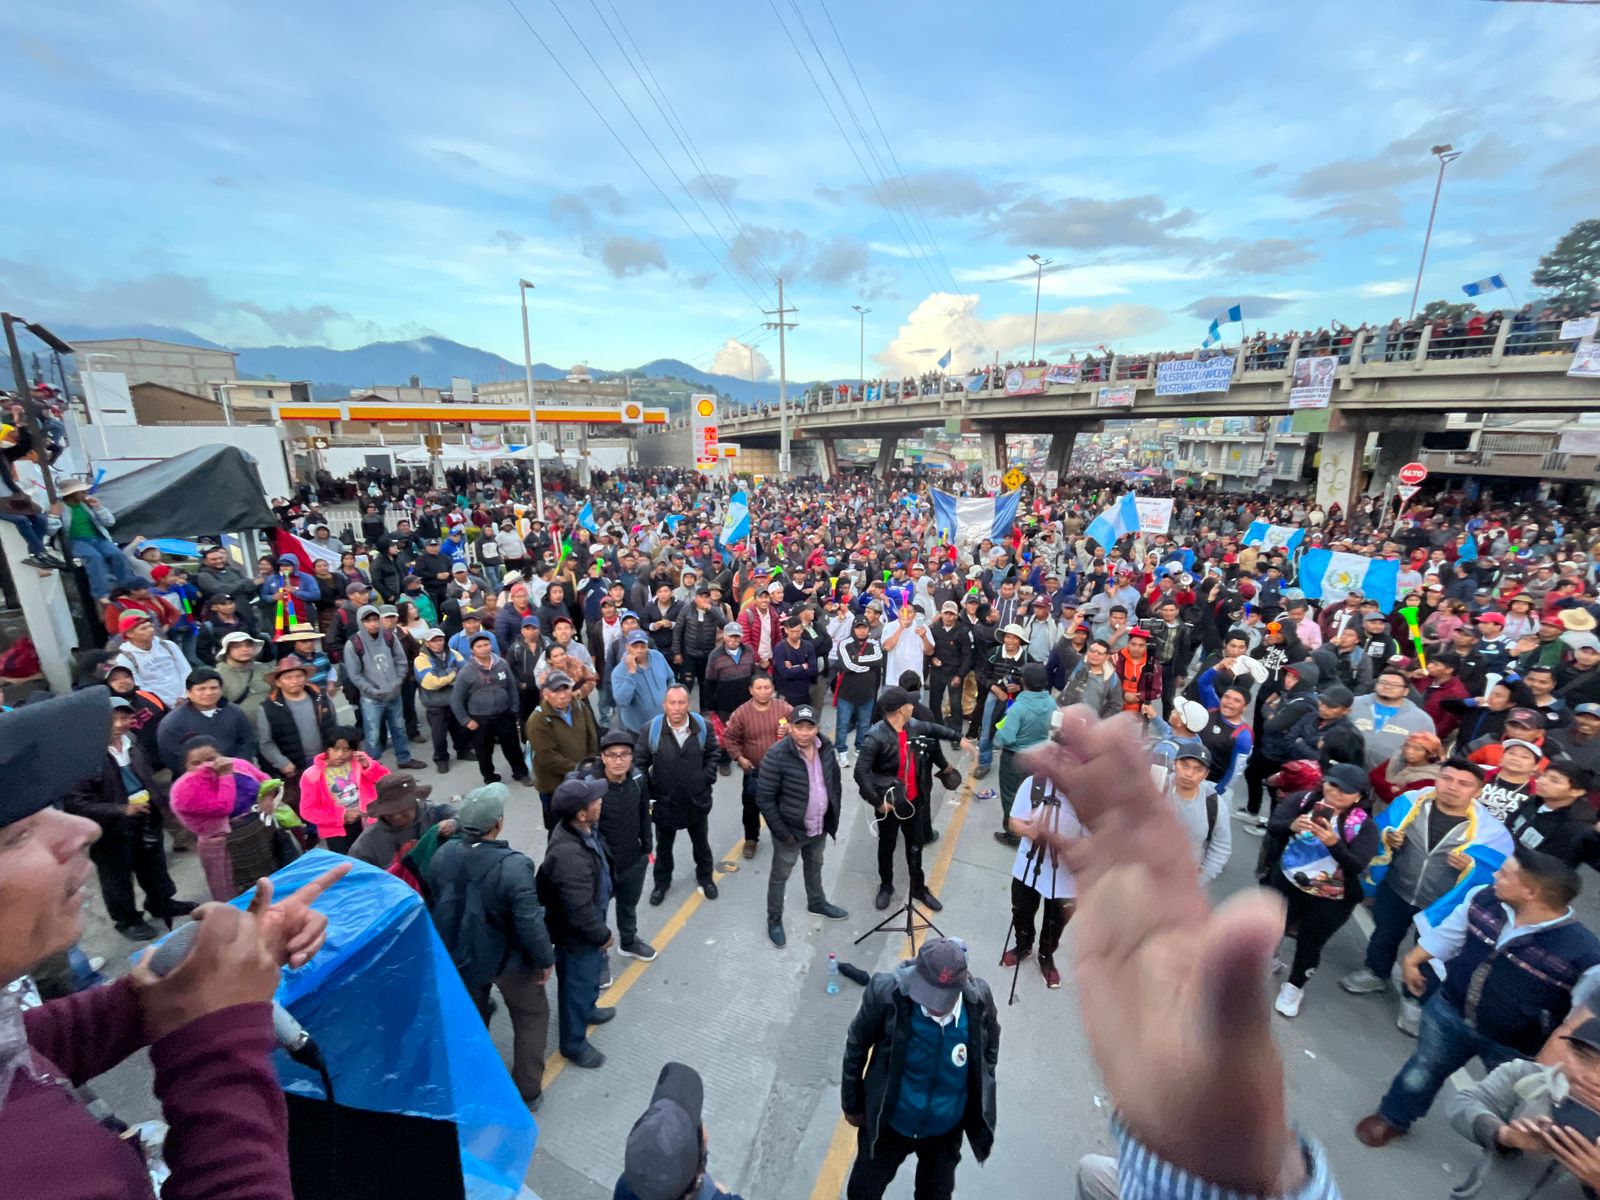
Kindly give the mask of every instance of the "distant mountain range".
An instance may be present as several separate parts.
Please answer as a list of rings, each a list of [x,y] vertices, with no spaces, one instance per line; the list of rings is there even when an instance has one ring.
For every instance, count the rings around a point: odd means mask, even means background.
[[[379,342],[347,350],[311,346],[224,347],[185,330],[160,326],[133,326],[113,329],[66,325],[55,328],[67,341],[141,337],[203,348],[236,350],[239,377],[310,381],[318,398],[329,398],[374,385],[405,385],[414,374],[423,385],[449,389],[452,378],[463,377],[478,383],[524,378],[524,367],[497,354],[434,336],[405,341]],[[596,379],[614,379],[626,375],[658,381],[681,381],[696,390],[711,390],[748,404],[753,391],[749,379],[707,372],[676,359],[658,359],[630,369],[590,369]],[[566,379],[568,370],[538,361],[532,366],[535,379],[548,381]],[[776,381],[754,383],[754,395],[759,402],[775,402],[779,393]],[[672,408],[682,408],[687,401],[672,396]],[[791,394],[803,386],[791,380]]]

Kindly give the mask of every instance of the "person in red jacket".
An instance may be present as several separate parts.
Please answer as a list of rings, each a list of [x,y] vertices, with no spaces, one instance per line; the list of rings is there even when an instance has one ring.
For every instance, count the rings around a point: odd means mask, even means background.
[[[1461,664],[1461,657],[1453,651],[1442,651],[1429,657],[1425,669],[1417,673],[1422,691],[1421,706],[1434,722],[1437,734],[1441,741],[1447,741],[1459,726],[1459,716],[1444,707],[1446,701],[1465,699],[1468,695],[1467,688],[1458,675]]]
[[[198,1200],[291,1200],[286,1102],[275,1068],[271,1002],[283,966],[300,967],[322,947],[328,921],[309,904],[349,869],[341,865],[277,904],[264,879],[249,910],[208,903],[194,912],[201,929],[185,959],[165,977],[156,977],[143,962],[118,981],[39,1005],[17,984],[0,991],[0,1183],[0,1195],[48,1200],[89,1194],[143,1200],[154,1195],[136,1140],[124,1140],[98,1122],[73,1091],[147,1046],[166,1123],[167,1194]],[[109,742],[109,696],[97,687],[0,715],[8,787],[0,792],[0,924],[0,978],[20,981],[31,965],[70,949],[82,932],[85,890],[94,871],[86,854],[100,828],[55,806]]]

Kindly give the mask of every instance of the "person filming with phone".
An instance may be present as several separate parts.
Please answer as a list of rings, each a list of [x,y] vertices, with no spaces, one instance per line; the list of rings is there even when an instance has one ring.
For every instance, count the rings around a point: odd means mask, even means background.
[[[188,954],[164,977],[153,973],[146,958],[116,982],[30,1008],[20,987],[0,987],[0,1196],[46,1200],[89,1195],[147,1200],[155,1196],[136,1135],[122,1137],[97,1119],[73,1091],[146,1047],[167,1126],[165,1195],[212,1199],[290,1200],[291,1192],[285,1095],[274,1066],[272,999],[283,967],[302,967],[323,946],[328,920],[309,905],[349,870],[343,864],[275,904],[270,882],[262,878],[249,909],[205,903],[192,914],[201,926]],[[83,931],[85,890],[94,871],[88,852],[102,831],[95,822],[55,807],[84,774],[97,774],[110,736],[110,699],[98,688],[0,715],[0,756],[8,775],[0,806],[0,981],[20,980],[36,964],[73,946]]]

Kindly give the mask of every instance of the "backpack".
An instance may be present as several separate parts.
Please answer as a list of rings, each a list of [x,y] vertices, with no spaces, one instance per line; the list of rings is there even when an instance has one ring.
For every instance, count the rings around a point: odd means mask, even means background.
[[[657,714],[651,721],[648,727],[648,742],[652,755],[657,753],[661,734],[664,722],[664,714]],[[705,740],[706,723],[701,714],[691,711],[688,715],[696,731],[700,735],[703,748]]]
[[[397,662],[404,662],[404,655],[392,630],[382,630],[382,636],[389,649],[395,654]],[[352,634],[346,645],[352,647],[357,657],[364,660],[365,651],[363,638]]]
[[[0,677],[13,680],[29,679],[38,676],[42,669],[38,653],[33,641],[28,636],[20,636],[0,657]]]

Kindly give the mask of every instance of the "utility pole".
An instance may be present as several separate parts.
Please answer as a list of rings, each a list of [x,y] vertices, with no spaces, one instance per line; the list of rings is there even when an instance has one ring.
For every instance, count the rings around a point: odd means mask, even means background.
[[[1040,298],[1042,290],[1042,274],[1044,267],[1051,264],[1053,260],[1049,258],[1044,258],[1036,253],[1030,253],[1027,257],[1035,262],[1037,268],[1036,281],[1036,300],[1033,326],[1032,347],[1030,355],[1030,361],[1037,361],[1037,339],[1040,305]]]
[[[524,338],[525,362],[526,399],[529,411],[530,429],[530,446],[533,457],[533,470],[535,485],[536,511],[537,519],[543,522],[545,515],[542,488],[542,473],[539,455],[538,416],[534,397],[529,322],[526,293],[535,286],[525,279],[519,279],[519,292],[521,299],[521,313]]]
[[[790,467],[790,437],[787,414],[786,359],[786,346],[785,337],[787,329],[795,327],[794,323],[785,321],[785,316],[799,310],[785,307],[782,276],[777,281],[778,306],[776,310],[763,310],[766,315],[776,315],[777,321],[764,323],[765,328],[777,328],[779,337],[780,377],[779,410],[780,420],[780,452],[778,474],[780,482],[787,480]]]
[[[1439,170],[1431,207],[1408,320],[1415,316],[1423,273],[1425,266],[1446,167],[1463,153],[1455,151],[1449,143],[1431,147],[1430,152],[1439,158]]]
[[[747,347],[749,353],[750,373],[750,379],[752,387],[750,403],[753,412],[756,406],[756,374],[754,358],[755,356],[755,348],[753,344]]]
[[[865,384],[864,377],[864,317],[873,310],[857,305],[851,306],[860,316],[860,340],[858,370],[860,385],[862,389],[862,397],[865,401],[864,388]]]

